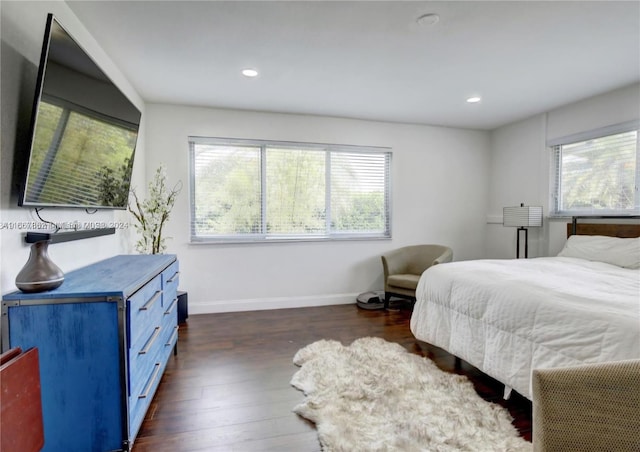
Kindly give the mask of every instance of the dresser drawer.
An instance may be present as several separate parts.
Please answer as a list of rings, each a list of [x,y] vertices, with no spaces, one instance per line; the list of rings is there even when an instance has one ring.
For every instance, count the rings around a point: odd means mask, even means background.
[[[173,299],[166,307],[163,314],[162,325],[163,330],[162,337],[163,347],[169,350],[169,352],[173,349],[177,341],[178,331],[178,326],[177,322],[178,318],[178,301],[177,294],[175,294]]]
[[[141,289],[128,299],[129,324],[129,344],[133,344],[138,342],[142,336],[146,335],[151,330],[160,324],[160,319],[162,316],[162,280],[161,275],[158,275]]]
[[[164,343],[167,333],[160,324],[148,331],[148,335],[142,336],[142,339],[133,344],[129,350],[129,368],[130,390],[131,395],[142,393],[142,388],[148,379],[159,356],[164,347]]]
[[[170,325],[177,325],[177,319],[178,299],[177,292],[174,292],[172,298],[165,297],[163,310],[162,323]]]
[[[178,331],[179,327],[175,324],[173,327],[165,329],[163,332],[162,341],[162,348],[160,351],[160,357],[166,360],[169,356],[174,348],[177,342],[178,336]]]
[[[173,300],[176,296],[179,283],[179,263],[176,261],[163,271],[161,275],[162,279],[162,290],[165,295],[164,302],[163,306],[166,308]]]
[[[178,315],[177,311],[178,305],[178,299],[176,292],[172,301],[167,302],[164,310],[162,322],[162,340],[164,352],[160,352],[168,356],[175,345],[177,341],[178,331],[177,319]]]
[[[129,435],[135,438],[161,379],[166,362],[161,359],[161,355],[158,355],[152,364],[148,377],[142,383],[129,397]]]

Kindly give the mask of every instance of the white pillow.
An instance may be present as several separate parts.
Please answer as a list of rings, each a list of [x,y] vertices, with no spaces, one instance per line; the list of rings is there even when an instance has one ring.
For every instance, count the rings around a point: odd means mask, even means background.
[[[591,261],[598,261],[607,263],[626,268],[640,269],[640,238],[623,238],[603,236],[575,235],[571,235],[568,239],[564,247],[557,256],[580,258]]]

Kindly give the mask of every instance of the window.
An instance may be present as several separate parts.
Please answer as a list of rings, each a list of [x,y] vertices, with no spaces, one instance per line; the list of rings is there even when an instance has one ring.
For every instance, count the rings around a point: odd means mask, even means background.
[[[638,140],[638,123],[616,126],[585,134],[558,140],[554,143],[550,143],[554,156],[554,171],[552,195],[552,213],[558,216],[581,215],[636,214],[640,213],[640,197],[638,191],[640,180],[640,162]]]
[[[195,242],[291,240],[319,240],[373,238],[390,238],[390,172],[391,154],[390,149],[301,143],[285,143],[266,141],[190,137],[191,240]]]

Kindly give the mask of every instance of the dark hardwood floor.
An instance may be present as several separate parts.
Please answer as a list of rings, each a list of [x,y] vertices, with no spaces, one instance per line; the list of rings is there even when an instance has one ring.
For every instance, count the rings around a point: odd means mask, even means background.
[[[514,418],[514,424],[527,440],[531,441],[531,402],[515,393],[508,401],[502,399],[503,386],[464,362],[457,367],[453,356],[437,348],[415,340],[409,328],[411,311],[405,305],[394,311],[364,311],[352,304],[322,307],[203,315],[191,316],[179,331],[178,355],[170,359],[164,376],[134,445],[133,452],[242,451],[290,451],[303,452],[320,450],[314,425],[292,413],[292,408],[303,400],[302,394],[289,385],[289,381],[298,368],[291,363],[297,350],[319,339],[336,339],[347,345],[359,337],[376,336],[401,344],[413,353],[429,357],[443,370],[464,374],[471,378],[480,396],[507,407]]]

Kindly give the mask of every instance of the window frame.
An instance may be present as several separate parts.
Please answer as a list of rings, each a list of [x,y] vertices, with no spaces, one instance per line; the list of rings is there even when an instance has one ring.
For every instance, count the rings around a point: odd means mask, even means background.
[[[211,244],[274,243],[336,241],[388,240],[392,239],[392,148],[386,147],[286,141],[216,137],[188,136],[189,154],[189,216],[190,244]],[[194,197],[196,188],[195,171],[195,144],[200,144],[236,146],[259,146],[261,157],[260,162],[261,184],[260,195],[262,207],[261,212],[262,231],[258,233],[215,235],[197,235],[195,225],[195,212],[196,206]],[[266,233],[266,161],[264,157],[268,147],[275,147],[280,149],[305,150],[324,152],[325,156],[325,206],[326,212],[324,233],[286,234]],[[331,153],[340,153],[385,154],[386,158],[385,176],[386,231],[378,233],[331,232],[331,192],[330,187],[331,175],[330,171]]]
[[[558,138],[546,142],[550,153],[550,172],[549,185],[550,189],[549,198],[550,205],[549,212],[549,218],[564,218],[578,216],[586,218],[590,217],[613,216],[634,216],[640,214],[640,121],[630,121]],[[634,195],[634,208],[625,210],[617,209],[569,209],[561,210],[561,190],[562,184],[561,151],[563,146],[624,133],[636,131],[636,159]]]

